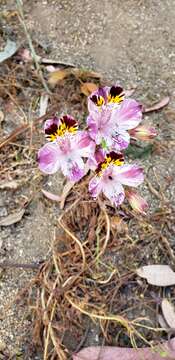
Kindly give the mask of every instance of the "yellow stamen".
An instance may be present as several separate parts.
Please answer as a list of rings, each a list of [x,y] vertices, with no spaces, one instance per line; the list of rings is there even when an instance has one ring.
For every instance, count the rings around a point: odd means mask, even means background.
[[[105,102],[103,97],[102,96],[98,96],[97,101],[97,106],[101,106],[104,105]]]
[[[47,137],[48,137],[50,141],[54,141],[58,137],[64,136],[66,132],[69,133],[76,133],[78,129],[78,126],[74,125],[76,126],[72,126],[70,127],[65,125],[67,124],[63,123],[59,126],[59,127],[55,133],[47,135]]]
[[[119,166],[123,165],[124,161],[123,159],[113,159],[109,156],[106,156],[106,157],[104,161],[101,165],[101,170],[98,175],[101,176],[103,171],[110,165],[112,164],[118,166]]]
[[[120,104],[124,99],[124,94],[119,95],[115,96],[111,96],[111,94],[109,94],[108,97],[108,103],[116,103]]]

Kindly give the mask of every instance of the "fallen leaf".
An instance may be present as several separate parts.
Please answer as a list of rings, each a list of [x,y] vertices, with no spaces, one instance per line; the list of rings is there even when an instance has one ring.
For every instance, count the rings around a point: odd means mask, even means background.
[[[161,328],[166,329],[167,329],[168,331],[169,327],[164,318],[161,314],[158,314],[157,319],[161,327]]]
[[[57,195],[47,191],[43,189],[41,190],[45,197],[49,199],[57,202],[61,201],[61,197]]]
[[[137,275],[138,275],[143,278],[147,279],[148,283],[152,285],[159,286],[168,286],[175,285],[175,272],[167,265],[147,265],[149,266],[144,266],[138,269],[137,270]]]
[[[60,60],[54,59],[42,58],[40,57],[39,61],[40,63],[45,65],[60,66],[68,68],[74,68],[76,67],[75,64],[66,62],[61,62]]]
[[[49,96],[48,94],[42,94],[40,98],[39,113],[39,115],[40,117],[46,114],[48,104]]]
[[[24,215],[25,209],[20,209],[22,210],[19,210],[7,216],[0,220],[0,226],[8,226],[18,222],[22,219],[23,215]]]
[[[72,73],[72,68],[69,68],[65,69],[61,69],[54,71],[49,74],[49,79],[48,81],[51,86],[55,86],[58,82],[62,80]]]
[[[18,49],[16,42],[12,41],[8,39],[6,44],[4,50],[0,52],[0,63],[6,60],[15,54]]]
[[[172,303],[170,303],[167,299],[163,299],[161,305],[163,315],[166,321],[170,328],[175,328],[175,309]]]
[[[69,193],[73,186],[74,186],[75,182],[71,181],[68,181],[65,186],[64,186],[62,195],[61,196],[60,209],[63,209],[65,204],[66,199]]]
[[[160,101],[156,103],[149,107],[144,107],[143,105],[142,112],[145,113],[151,112],[153,111],[157,111],[161,109],[167,105],[168,105],[168,104],[170,100],[170,99],[168,96],[164,98]]]
[[[78,68],[72,69],[72,72],[74,75],[83,79],[91,78],[95,78],[98,79],[102,77],[103,76],[99,73],[92,71],[82,69],[78,69],[76,69]]]
[[[168,343],[164,343],[157,346],[154,351],[150,348],[144,348],[140,349],[113,347],[89,347],[82,350],[77,354],[73,355],[73,360],[120,360],[142,360],[140,359],[149,360],[175,360],[175,339],[173,339]]]
[[[98,86],[96,84],[88,82],[84,83],[81,85],[81,91],[84,95],[89,96],[92,92],[97,90],[98,88]]]
[[[0,124],[3,122],[4,118],[4,114],[0,109]]]

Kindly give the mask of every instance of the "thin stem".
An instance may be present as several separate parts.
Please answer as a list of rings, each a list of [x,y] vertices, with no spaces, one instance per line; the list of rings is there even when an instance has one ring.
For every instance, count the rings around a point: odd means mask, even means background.
[[[31,53],[33,59],[39,76],[44,88],[45,89],[47,93],[51,94],[51,92],[47,85],[42,73],[38,60],[38,58],[33,45],[32,40],[27,28],[26,24],[24,20],[24,15],[22,5],[20,0],[16,0],[18,12],[18,17],[21,24],[24,30],[26,37],[28,41],[29,46]]]

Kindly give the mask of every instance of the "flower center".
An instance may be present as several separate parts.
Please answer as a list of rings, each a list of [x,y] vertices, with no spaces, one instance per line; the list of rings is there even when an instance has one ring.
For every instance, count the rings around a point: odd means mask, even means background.
[[[61,137],[65,135],[67,133],[76,133],[78,129],[78,125],[76,121],[73,118],[66,115],[60,119],[59,125],[55,123],[53,123],[50,127],[45,130],[46,136],[47,137],[49,141],[55,141],[57,137]]]
[[[102,176],[103,172],[111,165],[119,166],[123,165],[124,161],[124,159],[123,154],[118,153],[114,153],[113,151],[106,155],[106,156],[103,162],[101,162],[98,166],[96,170],[96,172],[98,176]],[[111,178],[112,180],[112,177]]]
[[[105,102],[104,98],[100,95],[93,95],[91,98],[91,99],[95,104],[96,105],[99,107],[100,107],[105,104]]]
[[[122,88],[118,86],[112,86],[110,89],[110,91],[107,98],[108,99],[108,103],[115,103],[120,104],[124,99],[125,94]]]

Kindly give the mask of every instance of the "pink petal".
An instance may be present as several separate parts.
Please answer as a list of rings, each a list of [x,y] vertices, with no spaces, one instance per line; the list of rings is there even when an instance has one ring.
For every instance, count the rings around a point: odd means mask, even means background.
[[[74,163],[72,167],[68,177],[70,181],[72,181],[76,182],[80,180],[84,175],[85,174],[84,167],[83,169],[79,167],[77,163]]]
[[[96,137],[98,130],[97,121],[96,121],[91,117],[93,116],[88,116],[87,120],[88,130],[90,136],[94,141],[96,138]]]
[[[111,180],[106,180],[105,183],[103,181],[103,192],[106,197],[111,201],[112,205],[118,206],[124,201],[125,195],[123,187],[120,183],[115,181],[115,179]]]
[[[97,198],[97,197],[100,193],[102,189],[102,181],[100,177],[96,176],[92,178],[89,183],[89,191],[91,195],[93,198]]]
[[[120,107],[113,111],[112,116],[112,117],[116,118],[116,122],[118,126],[121,130],[126,130],[134,128],[141,122],[142,118],[142,113],[140,104],[135,101],[136,100],[130,99],[125,99],[120,106]]]
[[[52,174],[56,172],[59,169],[60,165],[60,153],[59,148],[56,143],[47,143],[49,144],[45,144],[38,152],[38,159],[39,167],[41,171],[47,174]]]
[[[79,153],[82,157],[88,157],[92,154],[94,153],[96,144],[95,143],[91,138],[89,135],[90,134],[86,131],[79,131],[77,135],[77,141],[76,139],[75,149],[76,147],[80,150]]]
[[[142,168],[136,165],[122,165],[124,166],[116,167],[114,168],[116,179],[119,182],[124,185],[132,186],[136,187],[142,183],[144,179],[143,172]]]
[[[112,147],[114,150],[114,151],[118,152],[122,150],[127,148],[130,142],[130,136],[127,131],[121,131],[117,136],[113,138],[113,143]]]
[[[90,169],[95,170],[97,168],[98,164],[104,161],[105,153],[104,149],[100,148],[101,147],[96,147],[96,149],[92,155],[88,158],[87,163]]]
[[[61,169],[64,175],[65,176],[71,181],[78,181],[84,176],[85,170],[84,163],[82,159],[79,155],[78,153],[72,153],[65,155],[62,159],[61,165]]]
[[[89,347],[82,350],[77,354],[73,355],[73,360],[142,360],[140,359],[149,360],[171,360],[175,359],[175,339],[172,339],[169,344],[166,342],[156,347],[157,351],[154,352],[151,348],[134,349],[130,348],[110,347],[111,346],[101,347]],[[163,355],[161,355],[161,350],[162,352]]]

